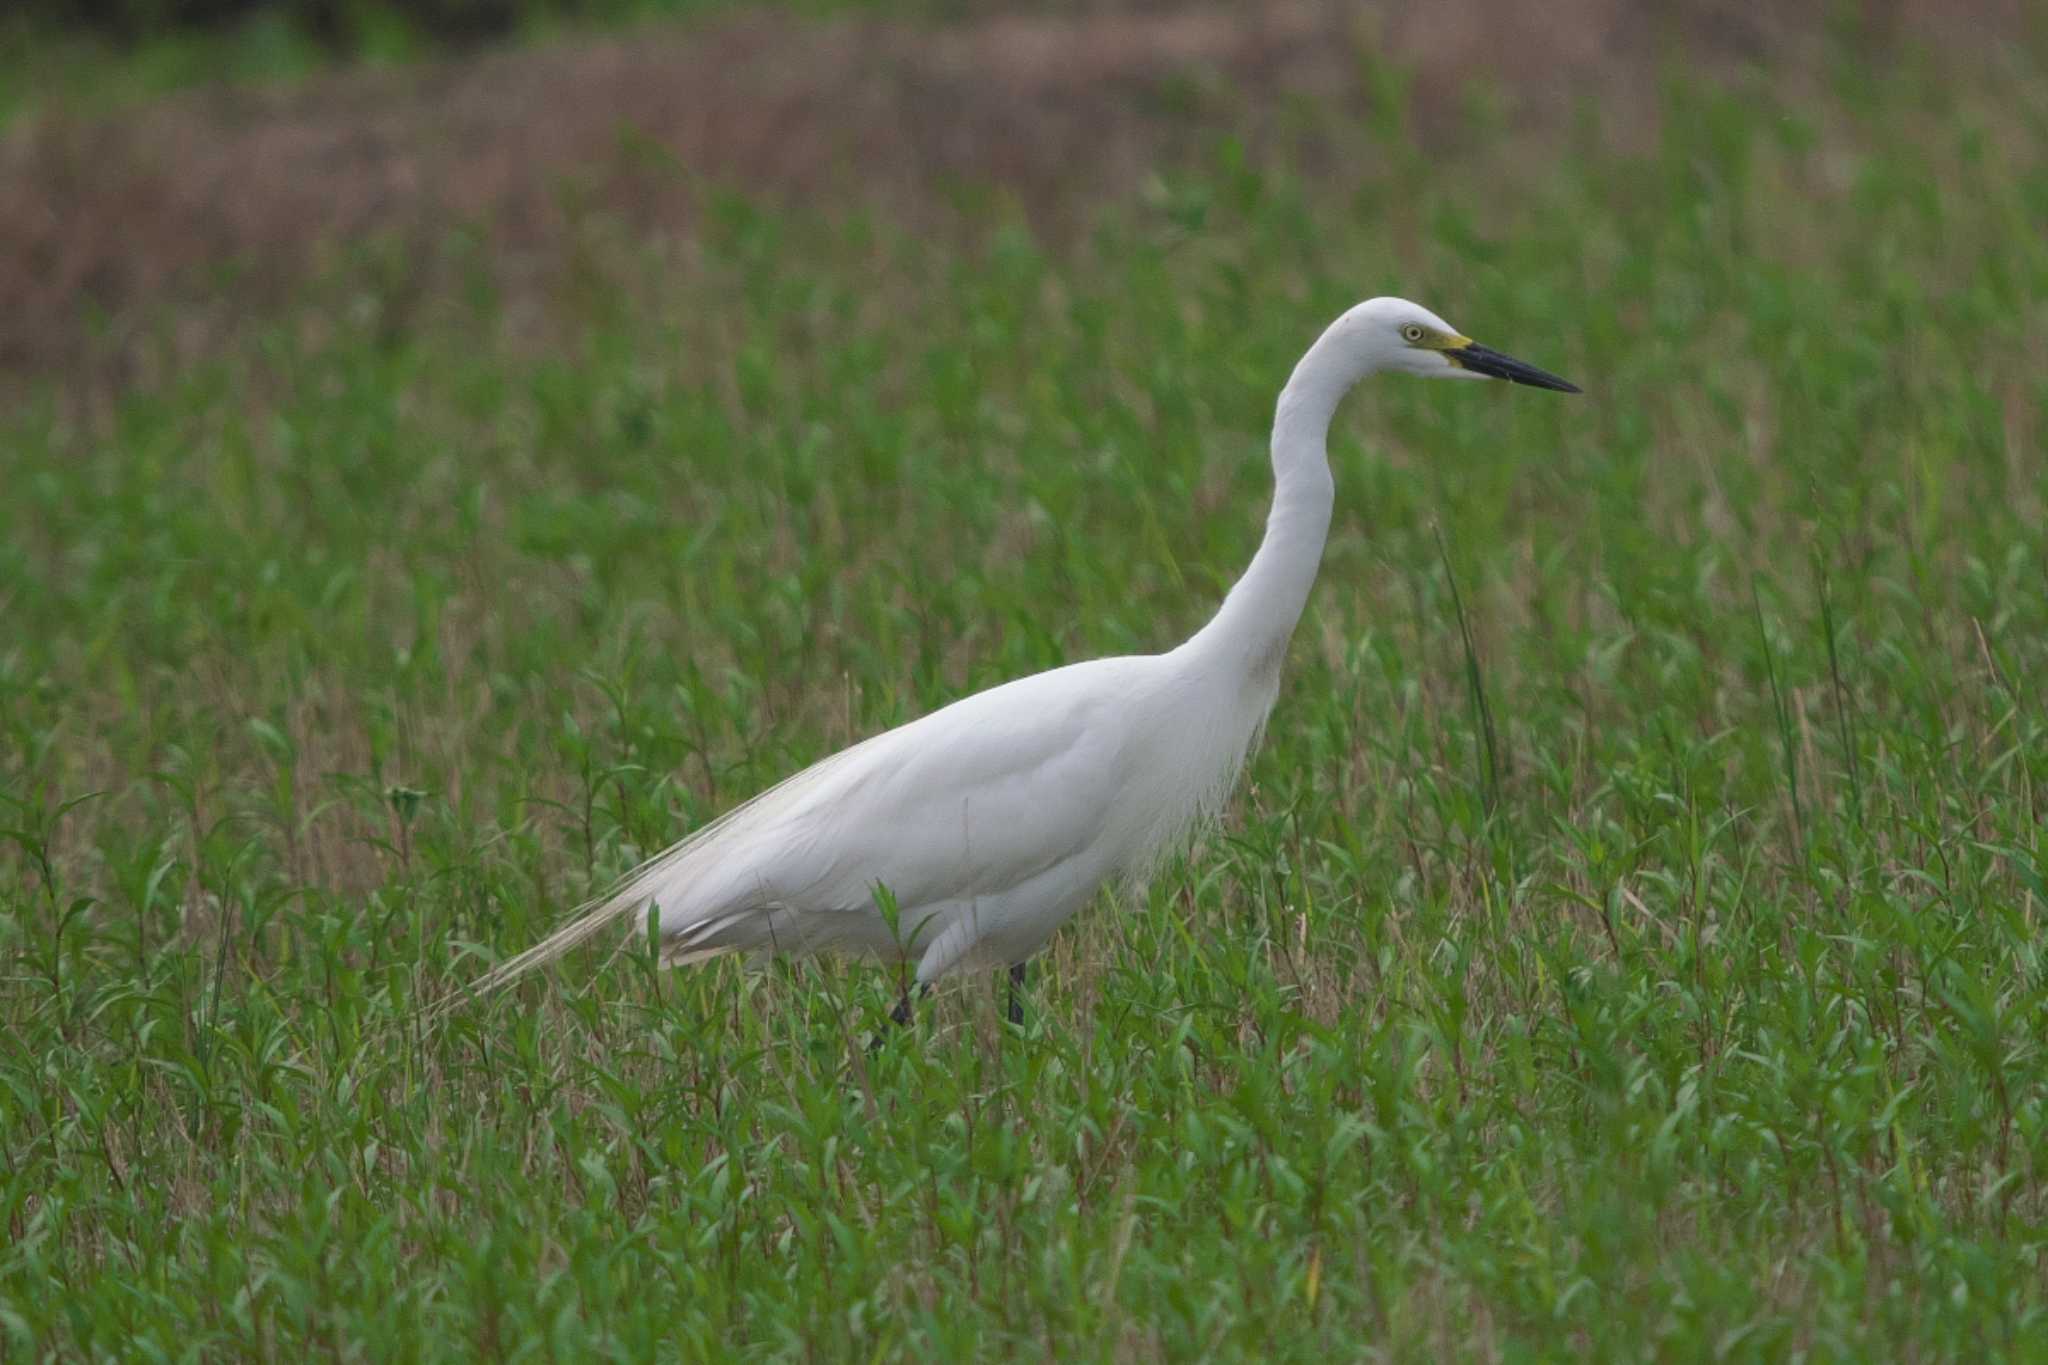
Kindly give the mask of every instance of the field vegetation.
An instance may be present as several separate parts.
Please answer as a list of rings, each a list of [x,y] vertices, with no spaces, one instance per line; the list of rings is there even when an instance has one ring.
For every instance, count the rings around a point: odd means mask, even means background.
[[[2048,71],[2038,25],[1983,44],[1936,21],[1898,33],[1846,20],[1710,65],[1649,42],[1622,94],[1536,95],[1517,66],[1450,75],[1366,24],[1345,26],[1334,87],[1242,100],[1195,72],[1148,79],[1140,117],[1177,128],[1142,172],[1054,203],[963,173],[892,179],[887,200],[702,179],[622,132],[642,176],[689,179],[686,231],[565,193],[542,275],[508,263],[490,226],[344,242],[191,346],[171,292],[104,305],[60,351],[14,353],[0,463],[0,1355],[33,1358],[2041,1359],[2048,1356],[2048,712]],[[1211,612],[1261,532],[1271,400],[1298,353],[1343,306],[1380,291],[1418,298],[1476,337],[1576,379],[1585,397],[1379,380],[1340,416],[1334,536],[1264,744],[1227,819],[1143,889],[1104,896],[1043,957],[1021,1031],[984,979],[944,991],[872,1056],[899,981],[885,966],[725,962],[668,975],[631,941],[429,1025],[423,1014],[647,854],[799,765],[977,687],[1089,655],[1170,648]]]

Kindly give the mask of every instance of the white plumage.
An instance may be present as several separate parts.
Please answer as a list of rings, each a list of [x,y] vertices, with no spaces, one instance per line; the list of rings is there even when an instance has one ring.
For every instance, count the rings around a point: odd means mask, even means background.
[[[553,935],[486,974],[477,987],[488,991],[554,959],[621,920],[641,920],[654,905],[665,962],[680,965],[734,950],[841,951],[914,962],[921,984],[960,970],[1022,964],[1109,879],[1137,879],[1225,801],[1276,700],[1282,659],[1317,570],[1333,501],[1324,441],[1338,402],[1361,377],[1387,369],[1440,378],[1498,378],[1576,392],[1563,380],[1472,343],[1423,307],[1383,297],[1356,306],[1331,325],[1298,364],[1278,400],[1271,447],[1277,489],[1261,547],[1213,620],[1168,654],[1089,660],[1001,685],[843,750],[771,788],[647,862]],[[877,888],[898,907],[892,928]]]

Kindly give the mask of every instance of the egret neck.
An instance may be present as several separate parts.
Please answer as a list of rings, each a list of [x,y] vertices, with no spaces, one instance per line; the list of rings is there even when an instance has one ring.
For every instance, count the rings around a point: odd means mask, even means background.
[[[1211,621],[1188,643],[1189,650],[1212,657],[1218,665],[1250,676],[1275,674],[1316,577],[1332,513],[1334,485],[1327,457],[1327,433],[1338,404],[1371,367],[1341,333],[1342,322],[1327,329],[1299,362],[1277,400],[1271,443],[1275,489],[1264,536],[1252,560]]]

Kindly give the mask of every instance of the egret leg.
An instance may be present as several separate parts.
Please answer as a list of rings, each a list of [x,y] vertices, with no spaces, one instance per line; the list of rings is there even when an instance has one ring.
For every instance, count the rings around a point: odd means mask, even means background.
[[[914,1018],[914,1007],[909,987],[905,983],[898,1002],[889,1015],[891,1022],[900,1027],[910,1027]],[[878,1031],[870,1040],[868,1049],[871,1054],[879,1051],[888,1036],[886,1032]],[[919,987],[917,999],[922,1000],[928,997],[933,989],[928,981]]]
[[[1027,984],[1028,960],[1013,963],[1008,970],[1008,993],[1007,1016],[1010,1023],[1021,1027],[1025,1021],[1021,993]]]

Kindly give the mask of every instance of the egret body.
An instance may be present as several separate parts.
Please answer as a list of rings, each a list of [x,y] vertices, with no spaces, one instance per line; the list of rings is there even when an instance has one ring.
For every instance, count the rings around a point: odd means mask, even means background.
[[[1276,700],[1286,648],[1316,576],[1334,501],[1325,441],[1337,404],[1360,379],[1385,370],[1438,379],[1500,379],[1575,393],[1569,382],[1473,343],[1424,307],[1386,296],[1356,305],[1333,323],[1299,361],[1278,399],[1270,446],[1276,488],[1261,546],[1211,621],[1169,653],[1084,661],[997,686],[850,747],[799,772],[650,859],[556,933],[494,969],[477,985],[489,990],[549,962],[618,922],[654,917],[665,963],[680,965],[735,951],[848,952],[913,963],[921,985],[962,970],[1010,966],[1017,981],[1025,961],[1109,879],[1137,879],[1225,801]]]

